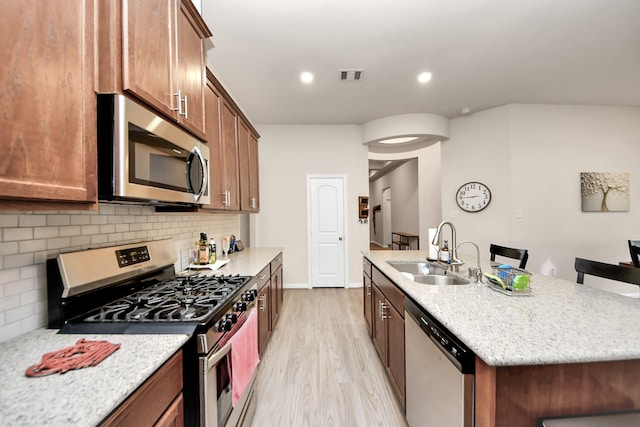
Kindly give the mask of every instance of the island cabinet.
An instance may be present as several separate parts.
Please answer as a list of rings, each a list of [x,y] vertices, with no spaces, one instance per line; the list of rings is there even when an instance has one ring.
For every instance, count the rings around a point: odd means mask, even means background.
[[[371,281],[373,309],[372,324],[374,345],[384,366],[391,384],[402,407],[405,408],[405,345],[404,322],[404,293],[373,265]]]
[[[205,56],[204,39],[212,35],[191,0],[122,0],[100,2],[98,55],[100,66],[98,91],[109,93],[126,92],[172,120],[199,138],[205,139]]]
[[[363,309],[364,315],[368,330],[370,336],[372,336],[373,328],[372,330],[373,312],[372,308],[373,306],[373,294],[371,282],[371,275],[372,267],[370,261],[363,257]]]
[[[2,110],[0,172],[0,209],[23,210],[97,209],[97,199],[95,64],[95,25],[94,18],[96,1],[71,0],[63,2],[44,2],[36,0],[0,2],[0,14],[3,20],[0,35],[6,42],[3,52],[3,63],[0,75],[0,106]]]
[[[630,360],[582,363],[496,367],[490,366],[477,357],[475,380],[475,427],[509,427],[513,426],[538,427],[540,419],[564,416],[640,409],[640,360]]]
[[[138,426],[175,427],[180,427],[184,425],[184,407],[182,391],[183,385],[182,367],[183,363],[182,349],[180,350],[159,369],[144,383],[101,424],[102,427]]]

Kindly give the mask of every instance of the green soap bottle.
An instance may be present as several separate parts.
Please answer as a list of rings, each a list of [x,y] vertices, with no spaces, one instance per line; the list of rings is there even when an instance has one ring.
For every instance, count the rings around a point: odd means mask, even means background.
[[[217,259],[217,250],[215,242],[213,238],[210,241],[210,264],[215,264],[215,263]]]

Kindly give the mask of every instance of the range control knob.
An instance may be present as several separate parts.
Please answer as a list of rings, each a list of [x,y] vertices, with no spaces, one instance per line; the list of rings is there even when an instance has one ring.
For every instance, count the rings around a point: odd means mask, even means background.
[[[218,323],[218,324],[217,328],[218,332],[223,332],[230,331],[233,325],[231,319],[227,319],[225,315]]]
[[[254,301],[257,295],[257,291],[252,289],[245,292],[242,297],[242,300],[248,302]]]
[[[234,313],[230,313],[226,315],[226,319],[231,321],[232,324],[234,324],[236,323],[238,319],[236,314]]]
[[[247,307],[247,306],[246,302],[236,302],[233,307],[233,310],[237,312],[242,312],[246,311]]]

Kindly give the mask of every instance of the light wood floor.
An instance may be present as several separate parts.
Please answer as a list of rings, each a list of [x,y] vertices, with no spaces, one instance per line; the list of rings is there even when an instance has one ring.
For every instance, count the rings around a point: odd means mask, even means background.
[[[362,288],[346,289],[331,288],[307,290],[289,289],[284,290],[284,306],[279,320],[261,364],[257,379],[258,403],[252,427],[355,426],[383,426],[387,427],[406,426],[403,413],[394,396],[383,367],[370,339],[362,313]]]

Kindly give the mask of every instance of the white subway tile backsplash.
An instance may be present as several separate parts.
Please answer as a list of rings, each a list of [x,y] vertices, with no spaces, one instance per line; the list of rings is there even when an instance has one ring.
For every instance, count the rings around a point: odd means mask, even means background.
[[[111,224],[106,224],[108,225],[103,225],[99,226],[99,233],[102,234],[107,234],[114,233],[115,231],[115,225]]]
[[[0,272],[0,284],[9,283],[16,281],[20,279],[20,269],[18,268],[15,268],[11,269],[5,269],[1,271]]]
[[[93,216],[95,217],[91,217],[91,224],[101,225],[103,224],[107,224],[108,220],[108,217],[106,216]]]
[[[123,240],[123,236],[122,233],[112,233],[108,235],[108,241],[111,243],[117,244],[117,242],[121,242]]]
[[[26,292],[34,290],[35,285],[35,281],[32,277],[27,279],[19,280],[9,284],[4,284],[4,296],[20,295]]]
[[[28,227],[26,228],[9,228],[3,229],[3,234],[2,232],[4,242],[25,240],[32,239],[34,235],[34,231],[33,228]]]
[[[30,215],[26,214],[20,214],[19,217],[19,227],[28,227],[47,226],[47,215],[37,214]]]
[[[52,238],[47,240],[47,249],[49,250],[66,248],[70,246],[71,246],[71,241],[70,237],[61,237],[57,238]]]
[[[70,218],[70,224],[73,225],[86,225],[90,224],[91,219],[92,218],[87,216],[81,215],[72,215]]]
[[[71,246],[74,247],[83,247],[87,246],[91,244],[91,236],[86,235],[88,236],[75,236],[71,237]]]
[[[188,251],[203,231],[220,242],[223,236],[239,232],[239,215],[230,214],[156,213],[154,207],[102,204],[97,211],[65,211],[13,213],[0,213],[0,342],[45,325],[47,321],[46,273],[45,262],[61,253],[87,249],[170,237],[174,239],[179,255],[178,268],[186,267],[188,260]]]
[[[18,293],[17,295],[13,295],[5,296],[4,295],[2,299],[0,299],[0,312],[5,312],[16,307],[20,306],[20,296]],[[5,320],[6,322],[6,317]]]
[[[81,227],[77,225],[73,225],[75,226],[61,226],[59,229],[59,236],[63,237],[72,236],[77,236],[81,235]]]
[[[7,228],[18,227],[18,215],[16,214],[3,214],[1,215],[0,216],[0,228]]]
[[[20,335],[21,333],[27,331],[21,331],[21,326],[20,322],[13,322],[15,323],[6,324],[0,327],[0,341],[5,341],[16,336]]]
[[[47,239],[39,239],[37,240],[24,240],[19,242],[19,253],[24,253],[41,251],[47,249]]]
[[[108,242],[108,236],[106,235],[94,235],[92,236],[91,237],[91,245],[93,245],[96,247],[98,247]]]
[[[115,214],[115,205],[103,204],[99,206],[99,214],[102,215],[106,215]]]
[[[100,226],[98,225],[83,225],[85,226],[81,226],[81,234],[84,235],[94,235],[99,234],[100,230]]]
[[[130,231],[130,225],[128,224],[115,224],[115,231],[121,233]]]
[[[38,239],[45,239],[59,236],[59,227],[55,226],[50,226],[52,227],[37,227],[34,229],[33,238]]]
[[[18,252],[19,242],[15,241],[13,242],[0,242],[0,256],[16,253]]]
[[[10,269],[30,265],[34,264],[34,253],[28,253],[26,254],[7,255],[3,259],[3,269]]]
[[[46,225],[51,226],[63,226],[70,225],[70,215],[49,215],[46,220]]]
[[[17,307],[6,311],[5,314],[5,320],[8,324],[19,321],[35,314],[35,304],[28,304],[26,305]]]

